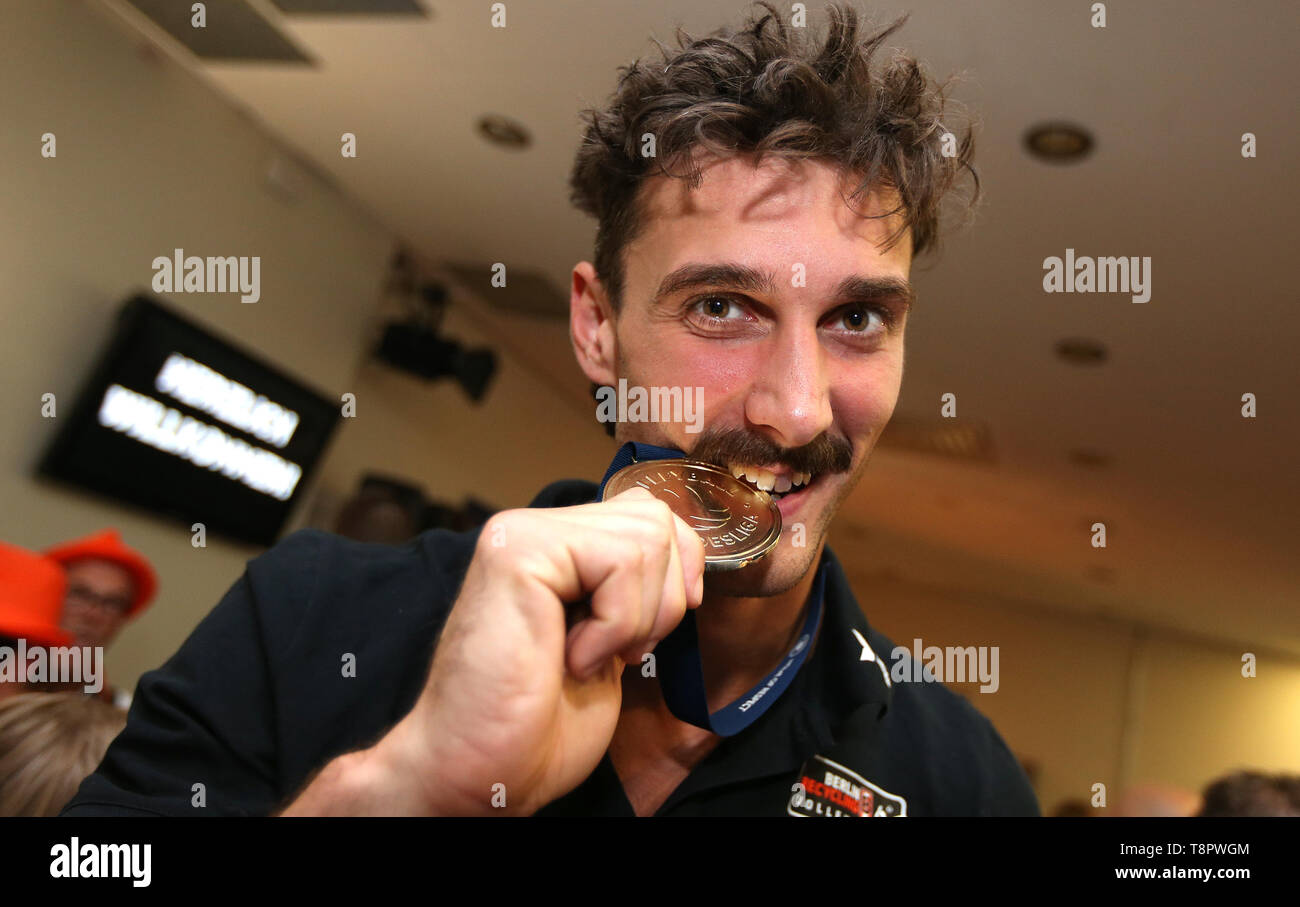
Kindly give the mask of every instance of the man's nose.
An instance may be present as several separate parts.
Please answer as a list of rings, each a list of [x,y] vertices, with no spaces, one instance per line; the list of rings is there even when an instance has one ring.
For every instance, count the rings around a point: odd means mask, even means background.
[[[63,616],[66,618],[71,618],[83,623],[95,619],[97,609],[78,602],[69,602],[64,606]]]
[[[787,448],[798,447],[811,442],[828,429],[832,422],[828,377],[823,351],[815,328],[787,328],[774,336],[758,368],[758,375],[746,400],[746,417],[752,425],[770,429],[773,441]]]

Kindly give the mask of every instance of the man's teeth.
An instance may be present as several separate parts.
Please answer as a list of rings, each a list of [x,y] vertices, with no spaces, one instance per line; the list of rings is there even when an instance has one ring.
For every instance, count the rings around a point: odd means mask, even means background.
[[[750,466],[733,465],[729,468],[733,476],[744,479],[757,488],[764,491],[782,494],[789,492],[794,488],[809,484],[812,474],[799,472],[788,475],[778,476],[767,470]]]

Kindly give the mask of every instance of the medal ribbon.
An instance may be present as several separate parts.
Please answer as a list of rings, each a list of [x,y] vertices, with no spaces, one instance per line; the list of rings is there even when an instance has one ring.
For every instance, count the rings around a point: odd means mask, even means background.
[[[681,622],[658,645],[655,651],[661,690],[670,712],[678,719],[725,737],[737,734],[764,714],[788,687],[807,656],[822,613],[824,596],[824,571],[819,564],[810,597],[804,624],[794,645],[776,668],[739,698],[711,714],[708,709],[694,611],[688,609]],[[599,497],[603,497],[605,485],[617,471],[633,463],[649,460],[686,457],[682,451],[629,441],[621,447],[601,482]]]

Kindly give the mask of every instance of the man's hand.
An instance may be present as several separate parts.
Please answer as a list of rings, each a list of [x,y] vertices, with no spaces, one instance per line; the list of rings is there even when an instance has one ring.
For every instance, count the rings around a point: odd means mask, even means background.
[[[606,502],[562,508],[510,510],[495,515],[487,522],[439,641],[424,690],[412,711],[373,747],[332,762],[284,813],[371,812],[414,814],[529,814],[576,787],[595,768],[614,734],[621,706],[621,673],[626,663],[637,663],[703,599],[704,548],[697,534],[647,491],[635,487]],[[590,612],[566,630],[566,607],[590,598]]]

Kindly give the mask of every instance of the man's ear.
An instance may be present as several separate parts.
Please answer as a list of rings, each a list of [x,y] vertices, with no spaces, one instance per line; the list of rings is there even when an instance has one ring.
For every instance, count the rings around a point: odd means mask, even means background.
[[[602,386],[615,384],[616,342],[613,310],[591,263],[584,261],[574,266],[572,276],[570,314],[570,336],[579,365],[590,380]]]

